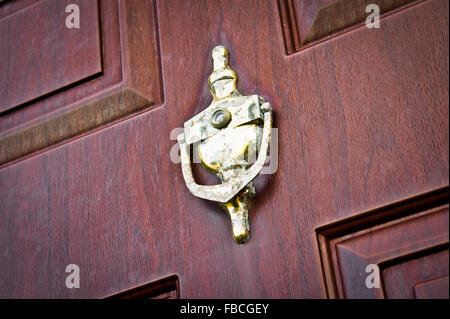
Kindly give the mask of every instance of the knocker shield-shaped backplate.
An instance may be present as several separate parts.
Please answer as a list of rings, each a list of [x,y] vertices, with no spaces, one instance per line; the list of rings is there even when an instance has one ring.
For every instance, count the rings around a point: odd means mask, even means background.
[[[248,213],[252,199],[256,196],[252,181],[261,171],[265,163],[269,146],[272,123],[272,111],[270,103],[265,101],[261,96],[256,95],[244,96],[238,93],[236,86],[237,82],[237,75],[230,67],[228,61],[228,50],[222,46],[217,46],[212,50],[213,66],[213,71],[209,78],[208,85],[214,100],[207,108],[184,123],[184,132],[177,137],[180,148],[182,170],[184,179],[188,188],[193,195],[205,199],[217,202],[229,215],[231,219],[233,237],[237,243],[245,243],[249,238],[249,230]],[[221,184],[211,186],[199,185],[194,180],[191,167],[190,152],[191,145],[198,155],[203,167],[220,179]]]

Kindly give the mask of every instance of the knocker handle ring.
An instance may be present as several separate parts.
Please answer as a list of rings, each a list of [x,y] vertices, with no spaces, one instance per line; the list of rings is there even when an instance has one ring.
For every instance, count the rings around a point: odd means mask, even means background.
[[[196,183],[192,173],[191,163],[188,149],[189,147],[185,142],[184,132],[178,136],[178,141],[180,148],[182,171],[185,182],[188,188],[193,195],[201,198],[221,203],[227,203],[234,197],[249,183],[256,177],[262,169],[265,163],[269,146],[272,126],[272,110],[269,102],[265,102],[261,107],[264,112],[264,121],[263,134],[260,151],[256,162],[247,171],[245,175],[232,178],[225,183],[214,185],[200,185]]]

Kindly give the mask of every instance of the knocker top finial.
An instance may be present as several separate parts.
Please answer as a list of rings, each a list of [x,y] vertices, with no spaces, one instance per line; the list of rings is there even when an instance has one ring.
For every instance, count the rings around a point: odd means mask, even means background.
[[[227,49],[223,46],[219,45],[220,46],[216,46],[212,51],[212,54],[214,70],[220,70],[218,69],[229,67],[228,62],[228,55],[229,53]]]
[[[228,50],[223,46],[219,45],[214,48],[212,52],[213,64],[213,71],[209,78],[208,84],[211,92],[215,100],[219,100],[237,94],[236,86],[237,78],[235,71],[231,69],[228,63]]]

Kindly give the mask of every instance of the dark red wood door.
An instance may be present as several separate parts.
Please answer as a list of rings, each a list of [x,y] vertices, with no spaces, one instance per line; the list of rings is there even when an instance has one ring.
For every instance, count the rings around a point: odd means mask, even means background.
[[[448,298],[448,200],[449,168],[448,71],[448,0],[400,1],[360,1],[252,0],[240,1],[63,0],[0,1],[0,298],[99,298],[103,297],[224,298]],[[247,244],[239,245],[232,240],[229,218],[216,204],[191,196],[184,182],[180,165],[171,160],[178,131],[184,122],[207,107],[212,99],[206,83],[212,70],[211,50],[220,43],[230,50],[230,64],[239,77],[238,90],[244,95],[259,94],[272,103],[275,127],[278,131],[278,161],[276,173],[259,176],[254,182],[257,192],[250,213],[251,236]],[[365,23],[368,3],[378,4],[381,14],[379,28],[368,28]],[[80,28],[67,28],[68,4],[79,5]],[[79,270],[79,288],[67,288],[67,266],[75,264]],[[214,178],[199,173],[199,181],[213,183]]]

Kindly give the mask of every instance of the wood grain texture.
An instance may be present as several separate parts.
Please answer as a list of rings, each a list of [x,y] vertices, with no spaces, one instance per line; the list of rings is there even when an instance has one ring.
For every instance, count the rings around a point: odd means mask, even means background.
[[[415,297],[418,299],[449,299],[449,275],[444,276],[434,279],[425,281],[415,285],[414,290]],[[448,255],[447,257],[447,265],[448,263]]]
[[[403,261],[402,263],[388,267],[382,271],[383,282],[384,286],[384,294],[386,298],[395,299],[449,299],[449,284],[448,280],[449,270],[449,246],[447,245],[438,250],[426,253]]]
[[[162,278],[156,281],[128,289],[124,291],[105,297],[105,299],[179,299],[179,284],[178,277],[175,275],[164,278]]]
[[[50,93],[91,77],[98,75],[102,72],[100,44],[98,5],[97,0],[79,2],[80,10],[83,16],[83,28],[71,29],[65,27],[66,11],[66,6],[71,3],[69,0],[63,1],[47,0],[4,17],[0,21],[0,47],[1,51],[0,68],[0,81],[1,95],[0,114],[23,104],[42,97]],[[71,69],[73,65],[77,65],[77,69]]]
[[[216,297],[327,298],[315,229],[335,221],[353,217],[400,200],[448,186],[448,1],[430,0],[383,18],[381,30],[359,28],[286,57],[277,1],[190,1],[164,0],[156,3],[157,24],[159,28],[164,98],[160,106],[49,150],[5,165],[0,170],[0,297],[26,297],[95,298],[106,296],[174,274],[178,274],[181,298]],[[169,155],[176,140],[169,140],[170,132],[207,106],[212,99],[206,84],[212,67],[210,53],[218,43],[230,49],[230,64],[239,76],[238,90],[243,94],[259,93],[272,103],[279,140],[279,160],[277,174],[259,176],[255,181],[257,195],[250,213],[251,239],[246,245],[237,245],[232,240],[229,219],[217,205],[193,197],[185,186],[179,164],[172,163]],[[67,289],[65,267],[71,263],[79,264],[81,274],[80,289]],[[439,229],[422,227],[423,236],[430,237]]]
[[[119,88],[101,96],[96,96],[95,100],[85,104],[44,122],[35,125],[24,129],[16,133],[0,139],[0,163],[4,163],[55,144],[121,118],[131,113],[141,110],[149,105],[149,100],[133,90]]]
[[[59,142],[143,109],[160,103],[162,93],[157,29],[153,1],[100,1],[103,74],[88,81],[81,82],[68,88],[59,90],[41,100],[23,106],[0,116],[0,163],[4,163]],[[39,54],[32,65],[40,65],[29,79],[34,86],[40,87],[46,83],[40,78],[51,77],[53,68],[57,69],[59,60],[49,56],[48,63]],[[9,6],[0,7],[0,14],[16,16],[25,11],[34,14],[34,10],[42,6],[66,14],[63,2],[50,1],[26,7],[18,11],[6,10]],[[77,59],[85,59],[79,53],[76,58],[63,60],[64,66],[60,72],[67,78],[78,77],[82,65]],[[3,62],[10,66],[16,64],[19,71],[10,83],[20,82],[20,75],[29,71],[31,61],[26,56],[22,57],[30,63],[18,63],[14,56],[6,56]],[[40,52],[39,39],[31,41],[33,34],[16,27],[16,32],[23,33],[24,41],[30,43],[29,52]],[[80,9],[80,25],[86,18],[86,22],[98,11],[89,9],[93,6],[86,2]],[[52,29],[55,38],[63,38],[68,31],[63,18],[61,26]],[[82,43],[96,44],[91,38],[85,38]],[[2,94],[9,92],[8,86],[0,86]],[[78,53],[69,47],[65,49],[72,55]],[[46,21],[44,17],[37,16],[37,21],[41,23]],[[10,6],[18,6],[20,2],[12,2]],[[81,41],[73,41],[71,45],[76,45]],[[24,95],[34,94],[32,89]],[[2,42],[2,49],[8,44]],[[56,41],[61,46],[65,45],[60,41]],[[94,53],[86,52],[88,56]],[[64,84],[62,80],[56,82]]]
[[[282,29],[286,48],[286,53],[291,54],[300,50],[301,46],[301,42],[297,25],[298,21],[302,22],[304,20],[298,20],[296,17],[297,11],[294,5],[293,0],[278,0],[280,16],[281,24]]]
[[[332,298],[395,298],[391,291],[400,288],[397,284],[405,277],[382,276],[382,289],[367,289],[365,285],[366,273],[366,266],[370,264],[377,264],[383,273],[385,268],[391,269],[403,264],[405,259],[412,262],[426,254],[430,254],[448,244],[448,208],[449,188],[440,189],[381,207],[322,226],[316,230],[320,255],[322,260],[325,282],[328,296]],[[410,276],[413,284],[397,291],[412,292],[412,285],[422,280],[416,276]],[[434,263],[430,263],[421,269],[432,277]],[[424,232],[424,229],[433,229],[432,233]],[[405,295],[401,298],[414,297],[409,294]],[[387,269],[388,274],[393,272]]]
[[[379,13],[383,14],[402,6],[415,1],[415,0],[342,0],[338,1],[335,1],[319,9],[312,22],[305,36],[302,41],[303,46],[304,45],[359,23],[365,23],[367,17],[370,13],[366,13],[366,7],[371,4],[376,4],[379,8]]]
[[[330,241],[330,252],[336,276],[337,295],[341,298],[415,298],[412,294],[414,284],[425,280],[437,278],[443,275],[448,275],[448,203],[445,206],[419,213],[415,216],[394,221],[385,225],[381,224],[359,232],[334,239]],[[382,284],[381,289],[367,289],[365,282],[368,275],[365,267],[370,264],[376,264],[380,268]],[[436,250],[445,252],[442,256],[435,253]],[[418,269],[420,273],[412,272],[411,268]],[[433,229],[433,233],[429,234],[428,229]],[[443,262],[447,257],[447,263]],[[330,295],[335,294],[331,290]],[[424,260],[424,256],[429,259]]]
[[[347,29],[352,28],[361,27],[369,14],[366,11],[366,7],[370,4],[375,4],[379,6],[380,14],[385,14],[398,8],[414,2],[416,0],[308,0],[279,0],[279,6],[281,22],[284,36],[287,54],[291,54],[299,51],[310,43],[317,41],[335,34],[341,33]]]
[[[307,34],[311,27],[315,18],[320,10],[325,7],[333,3],[338,2],[335,0],[294,0],[294,18],[296,18],[299,30],[299,40],[302,46]],[[338,17],[333,16],[326,23],[324,26],[333,26],[335,22],[334,19]]]

